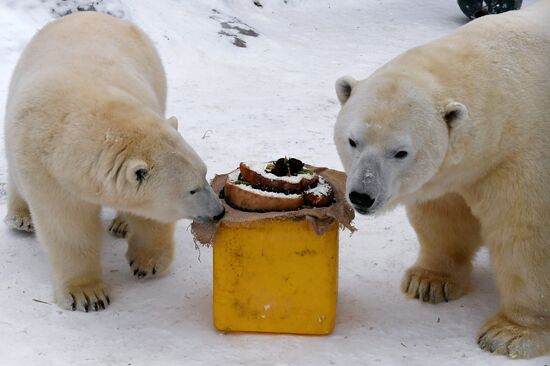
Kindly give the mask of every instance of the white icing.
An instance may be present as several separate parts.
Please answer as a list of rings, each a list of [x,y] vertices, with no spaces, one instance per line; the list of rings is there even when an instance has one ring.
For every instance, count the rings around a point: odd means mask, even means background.
[[[247,191],[266,197],[294,199],[302,196],[302,194],[289,194],[274,192],[265,191],[258,189],[252,187],[252,186],[244,184],[236,184],[241,189]],[[238,169],[228,175],[228,179],[232,182],[237,181],[240,173]]]

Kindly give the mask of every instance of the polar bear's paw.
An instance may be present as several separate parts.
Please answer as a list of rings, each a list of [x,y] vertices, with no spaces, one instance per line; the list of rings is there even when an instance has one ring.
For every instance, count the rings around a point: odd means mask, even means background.
[[[128,224],[124,218],[125,217],[123,217],[119,215],[112,220],[111,224],[108,229],[109,233],[118,238],[123,238],[127,237],[128,231]]]
[[[23,212],[19,213],[10,213],[5,217],[4,221],[8,227],[21,231],[32,233],[34,232],[34,226],[29,212]]]
[[[58,301],[60,307],[69,310],[77,310],[86,312],[104,310],[110,303],[110,287],[101,280],[95,280],[81,281],[74,281],[65,286]]]
[[[531,328],[518,325],[511,322],[504,315],[497,315],[487,320],[485,324],[481,329],[477,342],[481,349],[496,354],[509,356],[511,358],[530,358],[544,355],[550,352],[550,330],[539,328]]]
[[[126,255],[129,264],[133,275],[140,279],[159,275],[166,271],[172,262],[173,256],[173,248],[170,246],[166,246],[134,249],[130,246]]]
[[[406,272],[401,284],[401,290],[407,297],[419,299],[421,301],[436,304],[442,302],[447,302],[461,297],[465,292],[465,288],[464,284],[452,278],[451,276],[427,270],[420,267],[411,267]]]

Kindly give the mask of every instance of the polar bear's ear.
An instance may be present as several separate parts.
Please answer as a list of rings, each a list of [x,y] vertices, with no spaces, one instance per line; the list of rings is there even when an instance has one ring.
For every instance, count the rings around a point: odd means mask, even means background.
[[[168,124],[172,127],[177,131],[178,129],[178,121],[176,117],[175,116],[171,116],[171,117],[167,119]]]
[[[136,159],[132,159],[127,162],[127,166],[126,177],[129,182],[135,184],[139,184],[143,182],[147,177],[149,173],[149,169],[147,163],[141,160]]]
[[[336,81],[335,85],[336,93],[341,105],[344,105],[349,98],[351,94],[353,88],[357,82],[353,77],[349,76],[343,76]]]
[[[461,124],[465,120],[468,118],[468,109],[462,103],[452,101],[447,104],[444,109],[443,117],[449,128],[454,128]]]

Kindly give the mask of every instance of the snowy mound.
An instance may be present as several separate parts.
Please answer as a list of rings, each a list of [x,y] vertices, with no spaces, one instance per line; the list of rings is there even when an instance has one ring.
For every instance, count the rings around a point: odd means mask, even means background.
[[[105,13],[114,16],[118,18],[127,19],[129,18],[129,13],[126,7],[118,0],[50,0],[48,1],[52,14],[56,17],[61,17],[79,11],[95,11]]]

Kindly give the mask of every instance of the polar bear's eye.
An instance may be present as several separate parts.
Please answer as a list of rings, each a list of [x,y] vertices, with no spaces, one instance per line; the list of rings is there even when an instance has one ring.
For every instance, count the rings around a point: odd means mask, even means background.
[[[408,152],[406,151],[399,151],[393,156],[397,159],[403,159],[407,157],[408,156]]]
[[[191,195],[195,195],[193,194],[197,193],[197,190],[193,190],[189,191],[190,196]]]
[[[351,147],[355,148],[357,145],[355,141],[350,138],[349,137],[348,141]]]
[[[143,168],[135,171],[136,180],[139,182],[141,182],[144,180],[148,173],[148,170]]]

